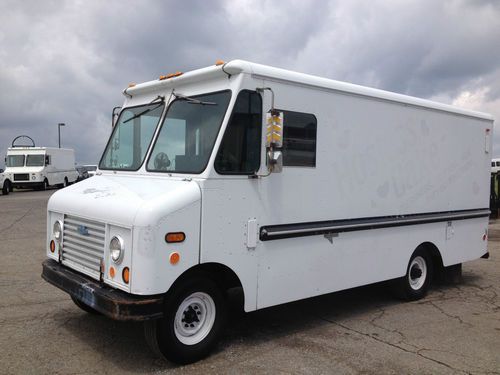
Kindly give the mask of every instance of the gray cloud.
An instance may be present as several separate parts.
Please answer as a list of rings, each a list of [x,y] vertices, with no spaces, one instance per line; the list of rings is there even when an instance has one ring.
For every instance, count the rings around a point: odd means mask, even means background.
[[[32,135],[39,145],[57,145],[57,122],[68,123],[62,131],[63,146],[76,148],[78,162],[97,163],[110,131],[110,110],[122,102],[121,90],[130,82],[146,81],[176,70],[185,71],[209,65],[219,58],[226,60],[239,58],[422,97],[435,99],[493,113],[500,118],[500,6],[495,1],[371,1],[242,1],[153,1],[130,2],[116,1],[3,1],[0,6],[0,152],[4,154],[12,139],[19,134]],[[500,144],[500,137],[495,137],[495,146]]]

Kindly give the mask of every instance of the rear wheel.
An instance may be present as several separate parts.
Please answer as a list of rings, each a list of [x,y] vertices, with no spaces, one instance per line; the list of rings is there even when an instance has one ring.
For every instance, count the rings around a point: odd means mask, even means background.
[[[223,329],[226,309],[224,296],[215,283],[208,279],[198,279],[182,281],[167,298],[165,303],[164,318],[146,322],[144,327],[146,340],[153,351],[157,354],[173,362],[183,364],[192,363],[206,357],[215,345]]]
[[[424,248],[418,248],[411,256],[407,269],[406,275],[397,281],[397,292],[400,297],[406,300],[417,300],[423,298],[427,293],[432,279],[433,267],[432,259]]]
[[[47,190],[49,186],[48,180],[46,179],[45,179],[42,184],[41,189],[42,190]]]
[[[87,305],[81,301],[72,296],[71,297],[71,298],[75,304],[77,306],[84,311],[88,313],[97,315],[101,314],[98,311]]]

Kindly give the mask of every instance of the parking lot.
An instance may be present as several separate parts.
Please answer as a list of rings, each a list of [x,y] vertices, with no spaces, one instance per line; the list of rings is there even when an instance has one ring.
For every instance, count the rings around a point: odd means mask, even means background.
[[[245,314],[233,308],[224,338],[211,357],[190,366],[179,367],[157,358],[150,352],[143,337],[141,323],[118,323],[103,317],[87,314],[74,305],[69,296],[40,279],[41,263],[45,259],[46,206],[48,198],[55,190],[41,192],[17,191],[7,196],[0,196],[0,296],[0,372],[9,374],[180,373],[192,372],[207,373],[437,373],[500,373],[500,221],[490,223],[490,260],[481,259],[464,265],[462,284],[436,284],[425,299],[409,303],[395,300],[386,284],[364,287]]]

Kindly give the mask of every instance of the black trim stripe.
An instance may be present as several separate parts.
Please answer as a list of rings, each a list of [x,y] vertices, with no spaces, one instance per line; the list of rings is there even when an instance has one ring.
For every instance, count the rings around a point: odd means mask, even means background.
[[[489,208],[475,209],[415,214],[403,215],[372,217],[323,221],[272,225],[262,226],[260,230],[260,240],[265,241],[288,238],[337,233],[353,231],[385,228],[421,224],[470,219],[483,217],[487,217],[491,214]]]

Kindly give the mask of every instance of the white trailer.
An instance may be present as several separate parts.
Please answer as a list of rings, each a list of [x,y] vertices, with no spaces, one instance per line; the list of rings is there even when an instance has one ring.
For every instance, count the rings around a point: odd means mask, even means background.
[[[460,263],[487,256],[492,116],[415,98],[237,60],[182,74],[173,74],[125,89],[125,102],[94,177],[53,194],[48,204],[47,260],[43,266],[43,279],[68,292],[79,307],[121,320],[145,320],[146,339],[154,350],[172,361],[188,363],[207,355],[223,328],[226,288],[242,287],[246,312],[292,301],[391,279],[406,299],[423,298],[435,273],[449,267],[460,272]]]
[[[75,168],[75,163],[74,150],[46,147],[26,147],[14,147],[8,148],[5,160],[6,168],[4,172],[4,190],[10,190],[14,187],[23,188],[47,189],[49,186],[56,185],[60,187],[64,187],[76,181],[78,174]]]

